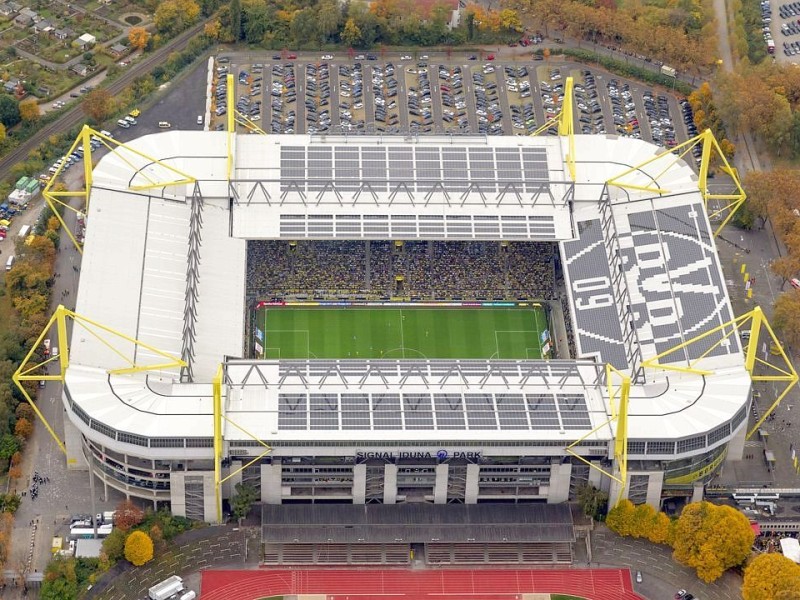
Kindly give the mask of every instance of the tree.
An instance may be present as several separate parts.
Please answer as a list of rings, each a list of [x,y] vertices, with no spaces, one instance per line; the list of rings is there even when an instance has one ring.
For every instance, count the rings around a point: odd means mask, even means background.
[[[18,441],[12,434],[4,434],[0,439],[0,458],[8,460],[18,451],[20,446]]]
[[[23,101],[19,105],[20,116],[23,121],[28,122],[36,122],[40,117],[40,113],[39,106],[36,100],[31,99]]]
[[[4,124],[0,123],[0,142],[4,141],[5,140],[7,136],[6,132],[6,128]]]
[[[163,533],[161,528],[157,523],[151,526],[149,533],[154,545],[154,554],[161,554],[166,548],[166,544]]]
[[[317,15],[317,22],[322,39],[322,43],[326,43],[339,31],[340,13],[337,0],[321,0],[318,6]]]
[[[608,500],[608,494],[596,488],[591,484],[584,484],[579,487],[577,491],[577,500],[584,514],[596,520],[602,517],[607,508]]]
[[[77,579],[75,571],[75,560],[58,557],[49,562],[45,571],[44,578],[39,594],[40,600],[74,600],[77,596],[78,592]]]
[[[154,15],[154,21],[157,29],[163,33],[172,35],[184,30],[196,21],[200,13],[200,8],[194,0],[162,0],[156,9]]]
[[[613,531],[623,536],[631,535],[633,519],[635,507],[628,499],[621,501],[609,511],[606,520],[606,525]]]
[[[800,271],[800,255],[788,254],[775,259],[769,265],[770,271],[782,279],[782,283],[781,287],[783,288],[788,281],[796,276]]]
[[[0,122],[7,128],[15,125],[20,122],[21,116],[20,118],[19,103],[14,98],[6,94],[2,94],[0,97]]]
[[[125,548],[124,552],[125,558],[135,566],[141,566],[152,560],[154,551],[153,542],[149,535],[142,531],[137,530],[131,533],[127,538],[125,542]]]
[[[212,40],[219,40],[221,34],[222,28],[221,24],[220,19],[216,19],[204,25],[204,35]]]
[[[230,9],[230,20],[231,34],[233,38],[233,42],[238,42],[242,36],[242,21],[241,0],[231,0]]]
[[[760,554],[753,559],[745,570],[742,588],[742,594],[743,600],[797,600],[800,596],[800,566],[779,553]]]
[[[251,485],[243,483],[238,483],[235,487],[236,494],[231,500],[233,516],[238,520],[245,518],[250,511],[253,503],[259,498],[258,491]]]
[[[33,431],[33,424],[25,418],[21,418],[16,421],[15,427],[15,435],[27,440],[32,435]]]
[[[102,546],[102,550],[109,562],[114,563],[123,558],[125,549],[126,536],[127,536],[126,532],[116,526],[112,531],[103,541]]]
[[[83,109],[89,118],[98,124],[110,117],[114,110],[115,104],[114,100],[108,91],[104,89],[96,89],[91,91],[84,97],[83,104]]]
[[[676,523],[673,544],[673,556],[679,562],[695,569],[699,577],[708,583],[717,579],[729,568],[742,564],[749,554],[755,535],[746,516],[730,506],[719,506],[704,501],[686,505]]]
[[[784,341],[791,346],[798,347],[800,344],[800,291],[793,288],[780,294],[776,300],[774,305],[773,322],[775,329],[781,332]]]
[[[35,413],[33,409],[29,403],[25,402],[21,402],[21,403],[17,405],[15,412],[16,418],[27,418],[30,422],[34,420]]]
[[[144,518],[144,512],[129,500],[124,500],[116,508],[114,517],[115,527],[123,531],[127,531],[141,523]]]
[[[132,27],[129,32],[128,39],[132,47],[138,50],[143,50],[147,45],[151,34],[143,27]]]
[[[359,46],[362,42],[360,29],[355,22],[353,18],[348,18],[342,33],[342,41],[349,46]]]

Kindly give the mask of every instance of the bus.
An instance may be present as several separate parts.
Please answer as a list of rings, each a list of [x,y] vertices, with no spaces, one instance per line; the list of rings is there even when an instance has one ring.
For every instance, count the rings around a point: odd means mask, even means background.
[[[86,527],[80,526],[70,528],[70,538],[75,539],[90,539],[94,538],[94,529],[91,527]],[[97,526],[97,537],[101,539],[107,537],[113,531],[113,524],[107,524]]]

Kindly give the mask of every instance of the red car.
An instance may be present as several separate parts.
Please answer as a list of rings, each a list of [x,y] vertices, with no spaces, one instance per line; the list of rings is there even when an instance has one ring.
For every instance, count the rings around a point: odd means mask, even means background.
[[[487,56],[487,60],[492,61],[495,59],[495,55],[494,54],[490,54]]]
[[[293,60],[297,59],[297,55],[293,53],[291,53],[287,55],[287,59],[289,60]]]

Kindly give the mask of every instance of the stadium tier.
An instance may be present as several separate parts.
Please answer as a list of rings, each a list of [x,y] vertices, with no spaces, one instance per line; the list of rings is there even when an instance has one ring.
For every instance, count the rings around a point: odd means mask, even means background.
[[[94,470],[106,485],[196,519],[216,520],[213,378],[222,372],[221,477],[236,473],[222,485],[222,499],[229,500],[237,483],[251,483],[266,504],[397,504],[564,503],[586,482],[657,507],[663,497],[696,497],[725,460],[741,459],[751,382],[737,335],[722,326],[733,316],[708,219],[692,168],[683,162],[645,165],[630,176],[642,189],[608,186],[605,182],[663,150],[643,141],[612,136],[575,136],[576,180],[571,182],[565,160],[567,141],[554,137],[326,137],[235,135],[230,165],[226,132],[171,131],[141,137],[103,156],[94,170],[76,312],[146,344],[122,341],[121,352],[141,365],[165,363],[157,349],[186,361],[184,368],[113,373],[130,365],[101,340],[74,325],[64,392],[68,467]],[[609,396],[606,364],[632,379],[627,424],[627,474],[624,485],[587,464],[616,473],[617,407]],[[687,367],[702,357],[705,374],[649,367],[647,361],[705,332],[709,335],[659,359],[664,366]],[[659,185],[663,193],[646,192],[645,183]]]

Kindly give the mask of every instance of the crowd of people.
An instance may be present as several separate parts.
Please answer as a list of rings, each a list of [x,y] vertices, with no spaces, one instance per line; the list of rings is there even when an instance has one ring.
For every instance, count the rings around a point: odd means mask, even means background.
[[[397,297],[425,300],[551,299],[557,297],[555,279],[556,247],[550,243],[528,242],[494,242],[416,241],[410,242],[376,241],[300,241],[294,242],[257,240],[249,242],[247,266],[249,295],[261,299],[320,299],[339,298],[362,299],[386,299]]]

